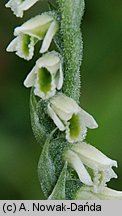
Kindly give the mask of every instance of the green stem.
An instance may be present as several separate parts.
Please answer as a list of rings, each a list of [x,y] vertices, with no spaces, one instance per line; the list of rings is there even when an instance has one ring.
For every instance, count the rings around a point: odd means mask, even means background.
[[[84,0],[58,0],[61,16],[61,32],[63,44],[64,52],[64,78],[65,76],[64,82],[63,91],[67,96],[71,97],[76,101],[79,103],[80,93],[80,88],[81,84],[80,77],[80,69],[82,57],[83,46],[81,33],[80,26],[82,17],[84,13]]]

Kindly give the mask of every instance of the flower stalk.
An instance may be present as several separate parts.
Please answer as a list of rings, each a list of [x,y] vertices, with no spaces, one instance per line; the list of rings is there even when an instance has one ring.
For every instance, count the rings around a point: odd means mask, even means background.
[[[64,73],[65,80],[64,78],[63,92],[68,96],[72,98],[78,103],[79,103],[81,82],[80,77],[80,68],[82,59],[83,51],[83,46],[81,30],[80,25],[81,27],[81,20],[83,16],[84,12],[84,9],[85,5],[84,0],[58,0],[59,5],[62,19],[61,20],[61,32],[63,49],[64,59],[64,68],[65,74]]]

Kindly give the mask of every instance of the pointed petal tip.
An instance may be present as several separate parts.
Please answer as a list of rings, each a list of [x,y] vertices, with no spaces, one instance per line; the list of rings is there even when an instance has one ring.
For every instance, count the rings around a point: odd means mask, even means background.
[[[92,126],[93,129],[100,127],[99,126],[95,120],[94,121],[94,122]]]
[[[9,6],[8,2],[7,4],[6,2],[5,7],[8,8]]]

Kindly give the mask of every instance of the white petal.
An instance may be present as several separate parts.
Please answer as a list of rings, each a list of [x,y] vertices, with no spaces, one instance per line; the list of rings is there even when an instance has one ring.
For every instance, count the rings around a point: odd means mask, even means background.
[[[81,115],[84,122],[86,126],[87,127],[93,129],[98,127],[98,125],[94,118],[88,113],[84,110],[82,108],[81,110]]]
[[[48,66],[46,67],[49,72],[50,70],[50,73],[56,75],[56,73],[59,69],[59,65],[60,66],[58,62],[57,64],[56,64],[52,66]]]
[[[41,29],[41,26],[47,23],[52,21],[53,19],[53,17],[48,15],[47,13],[42,13],[44,14],[38,15],[32,18],[23,24],[22,26],[15,28],[14,35],[16,36],[20,34],[20,33],[29,34],[30,34],[32,30],[38,27]]]
[[[50,100],[52,107],[53,105],[53,110],[54,108],[56,112],[63,121],[67,121],[71,118],[74,113],[78,113],[80,109],[80,108],[77,104],[73,99],[66,96],[64,94],[58,93],[57,95]]]
[[[107,187],[104,188],[104,190],[97,193],[94,193],[93,188],[88,186],[84,186],[80,188],[77,193],[75,199],[78,200],[122,200],[122,193],[121,191],[117,191],[109,188]]]
[[[65,126],[63,124],[54,111],[51,107],[49,103],[48,105],[48,113],[49,115],[52,119],[56,125],[59,129],[59,130],[64,131],[65,130]]]
[[[18,38],[16,38],[12,40],[8,46],[6,50],[8,51],[6,52],[11,52],[16,51],[18,40]]]
[[[10,2],[9,0],[5,6],[8,8],[12,8],[11,9],[16,16],[18,17],[22,17],[23,15],[23,10],[20,9],[21,1],[22,0],[10,0]]]
[[[122,192],[121,191],[117,191],[109,188],[107,187],[104,188],[104,189],[99,195],[100,198],[106,200],[122,200]]]
[[[31,7],[38,1],[40,0],[26,0],[22,2],[20,6],[21,10],[25,11],[26,10],[27,10]]]
[[[57,85],[57,89],[60,90],[62,88],[63,84],[63,76],[62,63],[60,63],[59,76],[58,75]]]
[[[40,52],[40,53],[44,53],[48,50],[54,36],[58,30],[58,23],[55,21],[53,21],[50,26],[47,32],[47,33],[44,38]]]
[[[56,91],[55,88],[52,89],[45,94],[43,91],[41,91],[38,85],[39,84],[35,84],[34,94],[43,99],[43,100],[47,100],[55,95]]]
[[[75,196],[75,200],[100,200],[100,198],[99,198],[97,193],[92,192],[92,188],[91,190],[92,187],[86,186],[85,185],[81,187],[77,192]]]
[[[72,145],[72,150],[77,153],[84,164],[93,170],[94,176],[93,180],[94,186],[94,192],[97,192],[100,187],[101,192],[102,191],[106,185],[107,182],[110,181],[111,178],[117,178],[117,176],[113,170],[112,171],[112,166],[117,166],[117,162],[113,160],[112,160],[105,155],[94,147],[88,144],[84,143],[80,143],[73,146]]]
[[[101,177],[99,177],[103,180],[101,181],[100,182],[99,187],[101,191],[104,190],[105,187],[107,182],[108,182],[113,178],[117,178],[117,176],[115,172],[113,171],[111,167],[108,167],[108,169],[105,169],[105,170],[101,172]]]
[[[105,169],[105,168],[114,166],[117,167],[117,162],[114,160],[112,160],[105,155],[93,146],[85,143],[83,142],[78,144],[77,144],[72,147],[72,148],[75,152],[79,154],[79,155],[82,159],[83,163],[85,164],[92,169],[96,169],[100,170]]]
[[[88,172],[84,166],[80,159],[77,155],[78,154],[76,154],[70,150],[68,150],[65,154],[64,158],[77,173],[81,182],[85,184],[90,186],[93,185],[91,178]]]
[[[5,7],[11,7],[12,3],[16,0],[9,0],[5,5]]]
[[[23,15],[23,11],[27,10],[28,9],[34,5],[38,0],[24,0],[22,3],[22,0],[11,0],[4,6],[9,7],[10,7],[14,14],[18,17],[22,17]]]
[[[39,68],[43,67],[47,68],[48,72],[49,70],[51,74],[56,74],[57,70],[58,71],[60,64],[60,58],[58,53],[54,51],[50,52],[49,52],[45,54],[40,58],[38,59],[36,63]]]
[[[24,86],[28,88],[34,86],[36,76],[35,72],[37,69],[37,67],[35,66],[30,73],[29,73],[24,82]]]

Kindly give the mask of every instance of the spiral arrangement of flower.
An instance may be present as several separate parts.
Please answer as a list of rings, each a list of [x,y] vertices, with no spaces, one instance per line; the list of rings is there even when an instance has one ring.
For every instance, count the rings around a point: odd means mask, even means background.
[[[43,148],[39,159],[38,170],[39,180],[44,194],[47,199],[122,199],[122,192],[113,190],[107,187],[107,182],[109,182],[111,178],[118,178],[112,167],[117,167],[117,162],[107,157],[101,152],[91,145],[88,144],[84,141],[86,137],[88,128],[93,129],[97,128],[98,124],[92,116],[80,107],[79,103],[80,91],[80,68],[81,64],[83,47],[82,42],[82,37],[80,27],[82,17],[84,13],[84,0],[56,0],[58,8],[51,6],[52,10],[36,16],[27,21],[22,25],[14,29],[14,38],[7,48],[7,52],[14,52],[20,57],[29,60],[33,58],[35,45],[41,41],[42,41],[39,58],[36,62],[30,73],[27,76],[24,82],[24,86],[28,88],[32,87],[30,99],[31,121],[33,131],[37,140]],[[14,14],[18,17],[23,17],[24,12],[35,4],[39,0],[9,0],[5,7],[10,7]],[[50,45],[53,40],[55,43],[56,50],[50,50]]]

